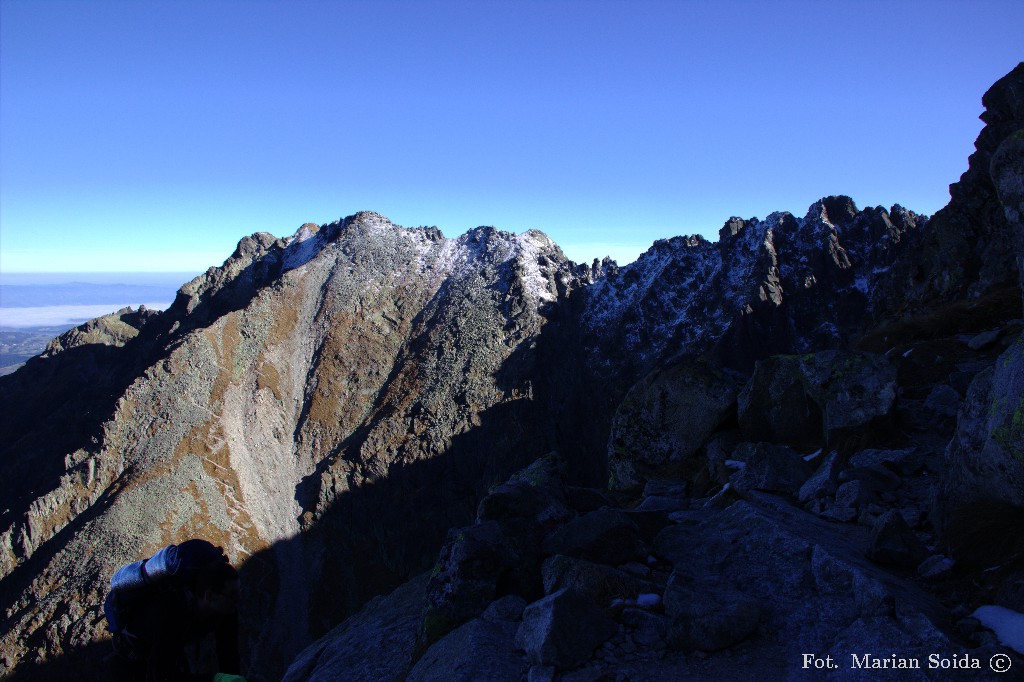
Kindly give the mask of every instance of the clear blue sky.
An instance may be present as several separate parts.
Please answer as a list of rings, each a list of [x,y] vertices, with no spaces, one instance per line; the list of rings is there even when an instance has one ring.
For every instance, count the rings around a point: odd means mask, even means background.
[[[578,262],[607,254],[628,262],[658,238],[698,232],[713,237],[726,218],[788,210],[800,215],[820,196],[845,192],[861,206],[897,203],[930,214],[945,204],[980,129],[981,94],[1024,57],[1024,3],[1017,0],[838,2],[228,2],[115,2],[2,0],[0,23],[0,271],[198,271],[223,261],[240,237],[259,230],[287,236],[307,220],[322,223],[362,210],[375,210],[404,225],[437,225],[450,237],[485,223],[510,231],[543,229]]]

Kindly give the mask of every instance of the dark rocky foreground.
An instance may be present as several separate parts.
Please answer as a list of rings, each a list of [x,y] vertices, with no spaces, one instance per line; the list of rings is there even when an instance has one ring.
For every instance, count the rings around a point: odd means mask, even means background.
[[[1006,652],[1019,667],[1024,661],[970,615],[977,606],[994,603],[1024,613],[1024,543],[1020,538],[1022,508],[983,489],[976,504],[959,504],[973,495],[953,473],[965,431],[977,426],[962,417],[987,405],[977,390],[995,366],[1020,365],[1024,351],[1019,320],[990,331],[900,342],[887,354],[833,351],[765,360],[739,395],[739,418],[704,413],[718,427],[691,467],[658,462],[641,490],[617,491],[568,485],[565,462],[553,452],[495,488],[481,501],[474,524],[450,531],[433,570],[370,604],[297,657],[284,679],[430,680],[923,679],[999,679],[988,666],[992,656]],[[678,370],[646,397],[653,410],[671,390],[676,400],[698,404],[709,389]],[[618,425],[612,439],[628,439],[638,452],[658,452],[642,419]],[[888,660],[894,654],[920,670],[866,668],[865,656]],[[965,396],[950,386],[950,374],[966,371],[975,377]],[[789,387],[773,394],[756,395],[764,382]],[[814,661],[836,662],[836,670],[815,669]]]
[[[1024,233],[1024,68],[1022,64],[985,93],[985,127],[948,207],[928,219],[898,206],[860,209],[847,197],[824,197],[799,218],[787,213],[727,221],[715,244],[695,236],[659,241],[633,265],[574,265],[540,232],[513,235],[484,227],[450,240],[434,228],[404,229],[371,212],[322,226],[306,225],[287,240],[260,233],[244,239],[226,263],[185,285],[167,312],[105,317],[64,335],[0,385],[4,419],[0,427],[0,599],[5,613],[0,648],[3,673],[24,679],[87,678],[103,652],[102,600],[111,571],[166,544],[199,535],[225,546],[243,574],[245,645],[252,679],[432,679],[698,679],[878,678],[878,671],[848,668],[853,654],[921,658],[917,679],[957,678],[956,668],[927,670],[929,653],[948,654],[951,666],[1007,651],[969,614],[988,603],[1023,612],[1024,350],[1020,279]],[[804,671],[804,653],[841,662],[839,671]]]

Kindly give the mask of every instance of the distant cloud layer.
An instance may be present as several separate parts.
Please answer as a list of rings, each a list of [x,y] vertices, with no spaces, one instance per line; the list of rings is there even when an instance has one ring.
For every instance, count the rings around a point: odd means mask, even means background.
[[[120,305],[95,304],[91,305],[66,305],[11,308],[0,307],[0,328],[21,328],[51,326],[74,326],[94,318],[114,312],[128,305]],[[147,308],[162,310],[170,305],[170,301],[144,303]],[[139,304],[130,304],[134,308]]]
[[[177,289],[192,277],[194,273],[3,273],[0,277],[0,328],[59,327],[67,328],[129,306],[137,309],[141,304],[151,309],[162,310],[168,307],[174,299]]]

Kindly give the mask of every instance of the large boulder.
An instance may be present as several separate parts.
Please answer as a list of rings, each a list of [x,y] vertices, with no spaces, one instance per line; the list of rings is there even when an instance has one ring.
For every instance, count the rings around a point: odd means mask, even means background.
[[[837,452],[832,452],[827,455],[814,473],[804,482],[799,491],[798,496],[799,501],[805,503],[830,496],[835,494],[838,486],[838,477],[840,472],[841,462]]]
[[[539,576],[541,558],[539,547],[544,532],[562,524],[575,513],[568,507],[563,484],[563,464],[556,452],[536,460],[491,489],[478,505],[476,524],[450,531],[437,559],[428,584],[420,647],[430,644],[456,627],[477,616],[495,599],[510,594],[532,599],[542,594]]]
[[[615,634],[617,628],[613,620],[601,609],[588,599],[571,589],[562,589],[528,606],[525,611],[516,636],[516,645],[525,650],[532,663],[564,669],[571,669],[587,661],[598,646]]]
[[[938,506],[941,527],[947,529],[960,515],[960,511],[979,505],[999,504],[1014,508],[1024,508],[1024,337],[1021,337],[999,357],[993,367],[980,373],[971,384],[960,415],[956,433],[946,449],[946,464]]]
[[[999,564],[1024,554],[1024,546],[1017,531],[1024,516],[1024,337],[1021,337],[1000,356],[993,367],[979,373],[971,384],[961,408],[955,434],[946,451],[946,461],[940,493],[936,499],[937,524],[958,561],[981,567]],[[983,117],[989,128],[998,128],[998,136],[993,133],[981,161],[987,161],[987,169],[1008,228],[1008,238],[1002,240],[1002,249],[1012,245],[1021,283],[1024,288],[1024,64],[1023,62],[984,95],[989,109]],[[983,148],[979,145],[977,156],[981,156]]]
[[[685,474],[704,467],[695,455],[708,439],[733,413],[738,387],[731,377],[705,364],[695,362],[678,364],[650,374],[635,385],[621,402],[612,421],[608,447],[610,487],[617,489],[637,488],[655,472],[667,465],[678,467]]]
[[[896,398],[896,370],[883,355],[833,350],[799,356],[773,356],[757,363],[752,378],[738,398],[738,413],[741,432],[747,440],[783,443],[807,450],[840,444],[847,439],[862,437],[886,418],[892,411]]]
[[[907,567],[917,567],[927,555],[927,549],[916,535],[909,527],[903,517],[898,511],[890,510],[877,519],[873,526],[867,556],[878,563],[900,565]]]
[[[557,453],[549,453],[513,475],[505,482],[492,487],[477,507],[477,521],[504,521],[512,519],[525,519],[532,520],[545,529],[556,527],[574,515],[566,496],[562,476],[564,466]]]

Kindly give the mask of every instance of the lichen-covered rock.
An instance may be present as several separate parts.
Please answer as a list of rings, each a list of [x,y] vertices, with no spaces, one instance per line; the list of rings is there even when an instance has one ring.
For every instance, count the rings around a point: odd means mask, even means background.
[[[702,363],[684,363],[653,373],[633,387],[619,406],[613,419],[608,447],[608,461],[610,488],[623,489],[638,487],[660,468],[671,464],[683,470],[700,468],[701,464],[694,456],[700,448],[733,411],[738,388],[732,378]]]
[[[942,517],[941,527],[946,527],[960,508],[980,502],[997,502],[1018,507],[1024,506],[1024,337],[1021,337],[997,359],[995,366],[980,373],[971,384],[960,415],[956,432],[945,453],[946,463],[943,473],[942,493],[937,501]]]
[[[556,453],[551,453],[512,475],[507,482],[492,487],[477,507],[477,520],[481,521],[525,518],[535,521],[542,529],[557,526],[573,516],[573,512],[566,497],[562,475],[563,466]]]
[[[490,603],[507,593],[533,597],[540,593],[539,574],[540,559],[537,549],[539,538],[536,527],[528,522],[513,519],[502,522],[485,521],[451,531],[440,553],[427,587],[420,646],[427,646],[466,621],[481,614]]]
[[[751,381],[738,396],[738,418],[743,435],[748,440],[786,443],[808,449],[819,446],[823,440],[821,407],[811,399],[803,376],[800,358],[796,356],[775,356],[756,363]]]

